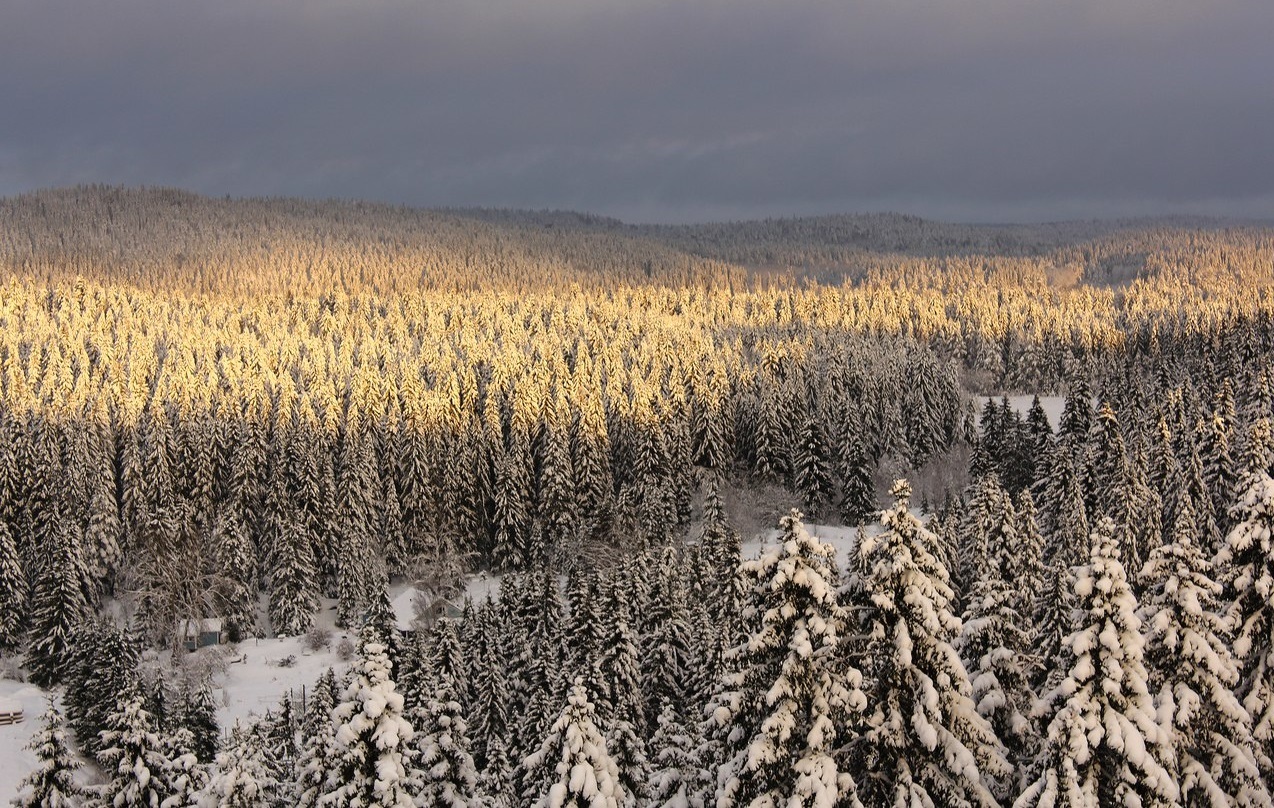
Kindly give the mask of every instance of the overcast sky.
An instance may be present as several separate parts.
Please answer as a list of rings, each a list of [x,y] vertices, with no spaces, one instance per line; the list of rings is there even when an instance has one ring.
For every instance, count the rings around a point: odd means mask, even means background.
[[[5,0],[0,5],[0,194],[85,182],[176,186],[213,194],[354,197],[414,204],[574,208],[640,221],[686,221],[792,214],[894,210],[955,220],[1027,220],[1187,212],[1274,218],[1274,1],[1261,0],[428,0]]]

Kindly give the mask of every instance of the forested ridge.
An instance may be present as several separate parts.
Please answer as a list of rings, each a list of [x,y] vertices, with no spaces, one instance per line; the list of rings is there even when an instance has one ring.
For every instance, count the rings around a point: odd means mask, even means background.
[[[224,805],[1269,805],[1274,733],[1270,575],[1274,227],[1200,220],[963,227],[886,214],[697,226],[644,226],[573,213],[410,209],[350,202],[209,199],[178,191],[82,187],[0,200],[0,648],[19,655],[32,682],[61,686],[73,737],[102,764],[107,804]],[[174,689],[136,672],[143,648],[174,646],[177,621],[218,614],[236,638],[307,632],[322,596],[335,598],[339,622],[364,637],[350,675],[326,677],[304,717],[288,706],[222,739],[208,719],[208,682]],[[785,491],[814,522],[879,523],[840,561],[791,514],[759,559],[742,559],[723,490]],[[499,597],[406,637],[388,616],[387,586],[414,579],[453,599],[467,571],[505,572]],[[1001,403],[976,414],[970,392],[1065,393],[1067,406],[1055,430],[1038,404],[1024,418]],[[23,793],[48,793],[67,762],[50,712],[47,774]],[[97,620],[103,599],[130,603],[128,625]]]

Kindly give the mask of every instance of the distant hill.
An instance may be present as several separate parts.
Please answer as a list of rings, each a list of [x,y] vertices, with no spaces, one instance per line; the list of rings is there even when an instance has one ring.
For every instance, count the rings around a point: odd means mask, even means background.
[[[636,225],[582,212],[486,209],[421,209],[354,201],[277,198],[212,198],[174,189],[84,186],[41,191],[0,199],[0,273],[45,280],[80,277],[153,288],[226,294],[319,294],[336,289],[385,292],[420,289],[539,288],[570,284],[734,285],[787,278],[835,283],[875,276],[912,275],[915,260],[979,262],[1029,258],[1058,283],[1124,284],[1153,270],[1150,256],[1176,245],[1197,246],[1200,234],[1232,233],[1229,239],[1267,238],[1269,224],[1187,218],[1070,222],[1030,225],[973,225],[941,223],[893,213],[829,216],[690,225]]]

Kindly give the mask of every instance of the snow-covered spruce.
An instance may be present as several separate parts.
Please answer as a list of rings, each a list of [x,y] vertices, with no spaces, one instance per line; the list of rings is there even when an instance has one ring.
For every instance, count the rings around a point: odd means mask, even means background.
[[[1226,614],[1227,627],[1233,638],[1234,655],[1241,665],[1238,692],[1253,722],[1253,736],[1268,747],[1274,743],[1274,598],[1271,594],[1274,590],[1274,481],[1264,467],[1257,466],[1249,472],[1242,493],[1229,513],[1233,526],[1215,560],[1216,569],[1226,572],[1225,582],[1231,602]]]
[[[609,754],[605,741],[594,720],[595,713],[582,680],[577,678],[569,694],[566,707],[554,723],[542,745],[523,762],[527,784],[532,790],[525,794],[525,801],[539,808],[617,808],[627,804],[627,797],[620,784],[618,767]]]
[[[440,675],[436,680],[431,694],[423,706],[410,718],[419,731],[418,738],[420,778],[422,783],[417,805],[440,808],[476,808],[484,803],[477,796],[478,775],[471,752],[466,723],[450,676]]]
[[[199,808],[254,808],[275,805],[281,786],[274,776],[259,734],[236,724],[224,751],[217,754],[212,775],[199,800]]]
[[[860,780],[860,794],[865,805],[995,806],[990,784],[1004,781],[1012,772],[990,723],[977,711],[968,675],[952,644],[961,630],[961,620],[951,612],[953,595],[946,570],[929,549],[937,539],[909,512],[910,485],[901,479],[891,489],[896,503],[882,514],[885,530],[876,537],[864,537],[861,551],[869,567],[866,586],[870,599],[870,639],[866,659],[871,666],[869,700],[873,708],[865,738],[853,747],[857,767],[872,774]]]
[[[167,767],[164,772],[164,779],[169,785],[169,793],[159,808],[198,808],[201,794],[207,787],[209,780],[209,768],[201,763],[194,749],[198,744],[193,732],[184,726],[179,727],[165,738],[165,753],[167,760]]]
[[[74,778],[78,765],[73,758],[68,747],[61,714],[51,697],[42,718],[42,728],[32,739],[27,748],[35,752],[37,757],[37,767],[25,777],[19,787],[18,796],[11,802],[17,808],[75,808],[81,800],[82,793]]]
[[[170,767],[164,751],[164,745],[157,732],[154,719],[144,708],[144,697],[135,690],[132,695],[124,698],[107,720],[107,728],[101,732],[101,751],[96,755],[102,770],[111,779],[99,792],[104,803],[115,808],[157,808],[172,789],[162,776]]]
[[[657,719],[657,729],[650,743],[652,755],[650,780],[648,785],[649,803],[653,808],[704,808],[704,802],[699,792],[700,774],[697,763],[697,738],[682,722],[672,706],[667,705]]]
[[[1069,664],[1067,677],[1042,702],[1051,710],[1046,741],[1033,782],[1014,803],[1015,808],[1066,806],[1073,808],[1098,808],[1104,806],[1170,806],[1178,804],[1180,790],[1173,774],[1173,758],[1169,735],[1157,720],[1143,661],[1143,641],[1136,599],[1128,583],[1120,560],[1121,550],[1112,520],[1103,517],[1093,535],[1090,563],[1081,568],[1075,587],[1079,617],[1077,629],[1066,639],[1064,659]]]
[[[1182,804],[1212,808],[1271,806],[1271,800],[1260,774],[1270,764],[1260,745],[1253,743],[1251,719],[1232,691],[1240,676],[1226,642],[1223,620],[1217,613],[1220,586],[1211,577],[1211,567],[1203,555],[1190,499],[1186,496],[1178,507],[1171,542],[1153,550],[1141,577],[1148,590],[1141,614],[1146,624],[1146,659],[1161,721],[1166,719],[1171,732]]]
[[[335,706],[338,685],[334,669],[328,668],[315,684],[302,724],[303,743],[296,768],[296,779],[292,790],[293,804],[297,808],[314,808],[323,794],[324,784],[328,781],[330,767],[335,765],[335,729],[332,722],[331,713]]]
[[[836,758],[837,749],[846,743],[866,706],[859,672],[845,664],[841,648],[846,625],[845,613],[838,603],[834,549],[810,536],[801,522],[801,515],[794,511],[781,521],[782,534],[776,545],[743,566],[743,574],[751,585],[745,596],[743,621],[750,634],[743,644],[728,650],[723,688],[714,701],[710,728],[722,741],[716,773],[718,807],[760,805],[829,806],[858,803],[853,775]]]
[[[328,774],[318,805],[345,808],[412,808],[417,787],[409,767],[414,730],[403,714],[403,697],[395,688],[389,661],[383,646],[375,642],[367,642],[361,649],[359,658],[351,672],[352,678],[341,700],[331,712],[334,730]]]
[[[1017,592],[1000,577],[998,568],[992,565],[984,579],[974,583],[968,597],[969,605],[964,615],[962,629],[955,646],[960,654],[970,678],[973,699],[978,713],[988,720],[1005,749],[1010,763],[1018,773],[1038,747],[1029,716],[1034,696],[1029,685],[1028,670],[1024,658],[1030,639],[1025,630],[1026,620],[1014,606],[1018,599]],[[1014,777],[992,784],[996,797],[1003,802],[1020,792],[1022,784]]]

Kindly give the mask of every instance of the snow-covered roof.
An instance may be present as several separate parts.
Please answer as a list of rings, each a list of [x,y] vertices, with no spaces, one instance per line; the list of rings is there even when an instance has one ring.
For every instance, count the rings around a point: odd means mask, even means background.
[[[178,630],[184,636],[191,636],[198,633],[207,633],[216,632],[220,633],[223,629],[223,620],[220,618],[204,618],[199,620],[183,620],[178,623]]]

